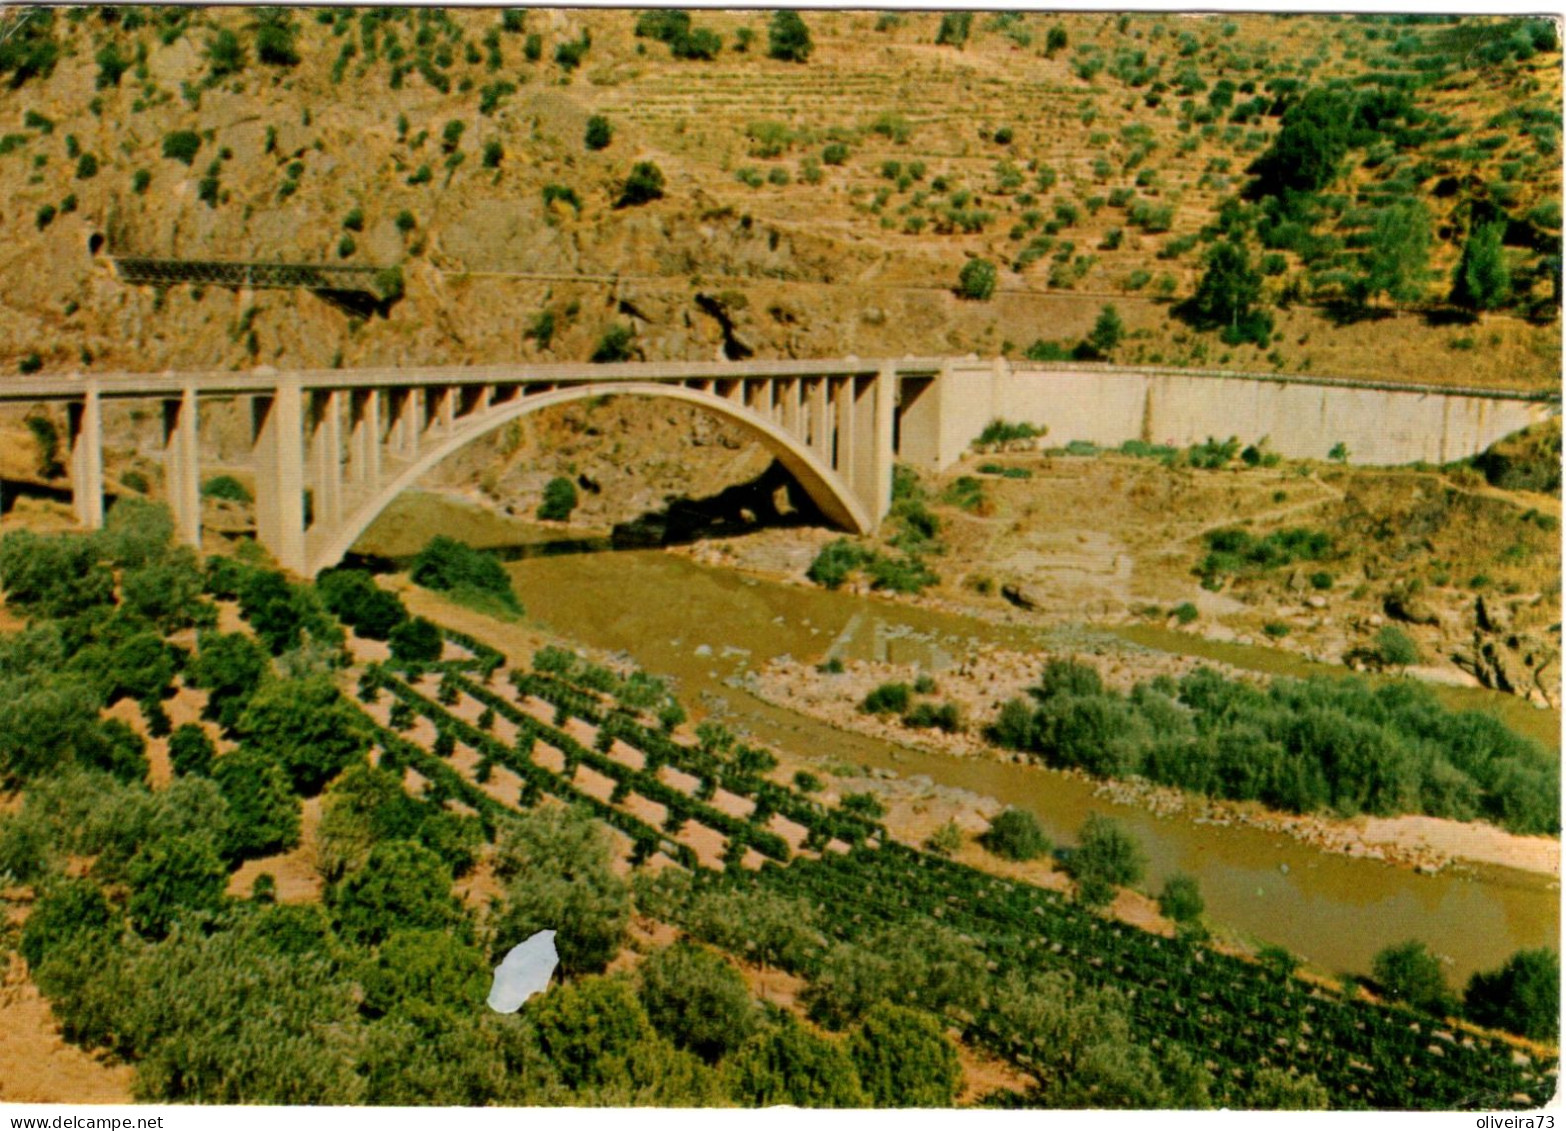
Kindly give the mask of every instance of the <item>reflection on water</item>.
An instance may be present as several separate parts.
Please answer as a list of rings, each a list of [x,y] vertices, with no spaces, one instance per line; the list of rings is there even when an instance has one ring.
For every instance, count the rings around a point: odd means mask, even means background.
[[[1103,631],[1026,629],[844,594],[770,583],[656,551],[561,556],[527,555],[509,567],[528,614],[560,634],[600,649],[624,652],[651,672],[675,677],[687,703],[715,702],[755,736],[808,756],[827,755],[980,792],[1036,812],[1053,838],[1069,842],[1090,810],[1112,812],[1132,830],[1150,855],[1150,888],[1176,870],[1199,877],[1212,920],[1289,948],[1326,970],[1367,971],[1373,954],[1387,944],[1418,937],[1449,959],[1448,980],[1460,986],[1474,969],[1497,965],[1520,946],[1556,945],[1559,899],[1553,884],[1543,878],[1495,869],[1481,879],[1454,875],[1428,877],[1376,863],[1318,852],[1286,837],[1248,828],[1195,825],[1093,797],[1090,784],[1043,768],[925,753],[841,731],[763,702],[733,684],[772,657],[877,659],[940,670],[960,661],[966,650],[986,644],[1022,649],[1138,647]]]

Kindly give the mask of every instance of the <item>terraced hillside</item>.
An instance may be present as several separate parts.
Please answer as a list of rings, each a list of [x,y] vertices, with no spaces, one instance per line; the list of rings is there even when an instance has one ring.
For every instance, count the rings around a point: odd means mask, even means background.
[[[1102,350],[1111,360],[1553,387],[1558,383],[1560,53],[1549,22],[1376,17],[807,12],[810,51],[802,63],[769,58],[770,12],[698,12],[687,27],[627,11],[347,10],[329,12],[131,8],[9,12],[0,69],[12,84],[0,139],[7,305],[0,313],[0,365],[53,370],[614,357],[807,356],[1069,349],[1112,302],[1125,334]],[[118,280],[105,253],[399,267],[401,301],[346,309],[302,292],[130,286]],[[1274,329],[1243,341],[1171,315],[1198,290],[1212,247],[1237,240],[1247,246],[1256,296]],[[1250,171],[1294,120],[1337,123],[1320,177],[1282,189]],[[1504,289],[1445,306],[1464,248],[1488,232]],[[964,301],[954,293],[963,264],[979,258],[1000,268],[993,297]],[[623,186],[642,162],[661,175],[661,194],[631,201]]]
[[[524,667],[466,633],[436,628],[365,574],[342,570],[302,586],[268,570],[170,548],[167,516],[132,505],[99,536],[11,534],[0,547],[7,615],[27,615],[28,628],[0,635],[7,727],[0,731],[0,878],[8,965],[41,990],[69,1041],[133,1068],[136,1097],[167,1102],[508,1105],[952,1106],[968,1073],[967,1099],[995,1106],[1453,1108],[1537,1106],[1553,1093],[1556,1069],[1545,1048],[1458,1021],[1449,995],[1389,1006],[1357,982],[1296,978],[1286,951],[1256,962],[1209,944],[1203,929],[1135,928],[1049,889],[992,875],[896,839],[875,796],[782,770],[775,756],[708,722],[691,728],[663,681],[546,645]],[[556,930],[561,972],[544,995],[507,1017],[479,1008],[493,960],[543,926]],[[448,549],[425,559],[483,574],[472,551]],[[84,642],[67,671],[60,656],[67,640]]]

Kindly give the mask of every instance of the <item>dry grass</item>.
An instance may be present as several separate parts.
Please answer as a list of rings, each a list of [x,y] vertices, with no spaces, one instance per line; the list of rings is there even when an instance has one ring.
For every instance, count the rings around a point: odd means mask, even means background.
[[[502,35],[503,65],[493,74],[456,44],[447,95],[412,73],[392,90],[388,62],[357,57],[333,80],[340,38],[299,12],[301,64],[283,76],[257,63],[188,104],[177,92],[205,79],[201,46],[217,26],[244,25],[248,12],[194,11],[187,37],[165,47],[149,29],[127,34],[95,19],[60,21],[68,52],[51,78],[26,83],[12,103],[49,114],[56,126],[0,160],[0,185],[22,218],[0,269],[12,283],[0,319],[0,362],[8,369],[36,349],[52,372],[84,365],[137,369],[584,358],[610,320],[631,321],[648,357],[712,357],[723,344],[719,325],[695,305],[695,294],[734,292],[737,335],[763,357],[985,351],[1081,332],[1104,300],[1121,305],[1135,334],[1123,357],[1338,373],[1558,387],[1559,330],[1497,316],[1476,329],[1430,326],[1411,316],[1338,328],[1320,312],[1297,307],[1280,319],[1280,341],[1264,352],[1184,336],[1152,296],[1164,274],[1185,295],[1199,270],[1196,251],[1158,260],[1167,240],[1196,233],[1246,180],[1244,168],[1265,147],[1278,119],[1182,129],[1175,75],[1192,65],[1207,85],[1326,80],[1407,66],[1384,58],[1400,28],[1325,16],[1024,13],[1002,28],[981,12],[963,49],[934,45],[939,13],[907,13],[892,27],[870,11],[811,11],[815,53],[804,67],[765,59],[765,13],[709,11],[698,16],[729,44],[713,63],[672,61],[663,45],[634,38],[629,10],[530,11],[527,21],[545,37],[544,63],[523,62],[520,37]],[[366,218],[347,263],[405,263],[408,296],[389,316],[350,330],[343,314],[304,294],[126,293],[104,277],[87,244],[114,211],[122,250],[185,256],[337,262],[344,215],[357,205]],[[1477,68],[1419,97],[1467,139],[1505,134],[1496,149],[1445,159],[1434,142],[1407,154],[1461,180],[1515,185],[1515,213],[1560,196],[1560,170],[1514,127],[1490,131],[1485,123],[1511,105],[1558,106],[1560,61],[1551,54],[1517,66]],[[1003,278],[1001,300],[961,304],[948,291],[967,255],[1010,264],[1058,203],[1080,214],[1056,235],[1092,261],[1069,286],[1051,284],[1048,258]],[[148,47],[148,77],[96,92],[95,48],[109,39]],[[616,211],[616,189],[634,160],[656,160],[669,182],[663,202]],[[1106,199],[1117,187],[1172,212],[1168,231],[1143,232]],[[161,137],[177,127],[212,131],[191,168],[160,156]],[[981,231],[934,231],[952,192],[969,192],[968,208],[993,214]],[[569,76],[549,62],[555,46],[587,30],[593,44],[581,70]],[[1114,74],[1118,52],[1145,52],[1169,90]],[[466,120],[465,162],[447,177],[439,132],[448,119]],[[806,166],[834,136],[847,140],[849,159],[806,184]],[[596,112],[615,122],[615,142],[599,154],[583,149],[583,124]],[[477,89],[500,78],[518,86],[491,117],[473,115]],[[471,44],[496,22],[493,10],[461,10],[450,17]],[[1371,189],[1393,164],[1347,169],[1336,191]],[[79,180],[63,146],[68,135],[100,160],[97,176]],[[545,308],[557,319],[552,343],[520,338],[520,329]],[[198,200],[198,182],[222,151],[217,207]],[[541,187],[567,183],[584,206],[544,208]],[[762,154],[754,123],[777,122],[786,138],[775,156]],[[78,206],[39,232],[30,218],[73,193]],[[1440,240],[1431,268],[1439,280],[1451,270],[1458,244]],[[905,187],[881,173],[886,161],[925,166]],[[789,180],[752,189],[735,178],[748,166]],[[493,139],[505,148],[499,169],[483,168],[479,148]],[[1058,24],[1070,46],[1049,58],[1044,37]],[[1462,196],[1429,199],[1441,227]],[[1091,53],[1109,64],[1089,80],[1076,67]],[[748,55],[731,50],[741,26],[757,35]],[[404,236],[391,220],[406,208],[420,223]],[[153,174],[144,196],[129,191],[136,169]],[[1033,183],[1041,165],[1058,177],[1049,190]],[[423,163],[435,173],[427,184],[408,183]],[[1006,161],[1021,171],[1023,184],[1007,184]],[[1478,349],[1452,350],[1453,340],[1473,336]],[[405,48],[415,29],[396,26]]]
[[[0,985],[0,1104],[126,1104],[132,1102],[133,1067],[124,1064],[112,1065],[64,1041],[48,1004],[25,974],[21,958],[11,956]]]

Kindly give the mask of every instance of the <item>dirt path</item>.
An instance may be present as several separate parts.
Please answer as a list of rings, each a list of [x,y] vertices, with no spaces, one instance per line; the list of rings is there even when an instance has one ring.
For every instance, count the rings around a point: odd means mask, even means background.
[[[21,959],[13,955],[0,986],[0,1103],[124,1104],[134,1101],[131,1086],[135,1071],[128,1065],[110,1065],[64,1040],[48,1003],[24,973]]]

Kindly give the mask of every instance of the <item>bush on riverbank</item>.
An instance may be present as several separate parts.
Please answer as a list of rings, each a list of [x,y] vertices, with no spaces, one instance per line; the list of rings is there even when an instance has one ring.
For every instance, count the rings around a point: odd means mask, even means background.
[[[1166,676],[1139,685],[1127,696],[1104,688],[1094,669],[1071,661],[1051,660],[1028,701],[1010,700],[986,733],[993,743],[1035,754],[1046,764],[1118,779],[1133,776],[1228,800],[1253,800],[1294,813],[1329,811],[1340,815],[1420,813],[1463,820],[1482,817],[1521,834],[1559,833],[1559,765],[1541,746],[1477,711],[1449,712],[1429,689],[1407,681],[1374,688],[1356,679],[1277,680],[1265,689],[1200,668],[1177,681]]]
[[[412,580],[422,587],[441,592],[459,602],[486,612],[498,609],[503,614],[522,615],[523,609],[512,588],[510,578],[498,558],[444,535],[436,535],[417,556],[410,572]]]

